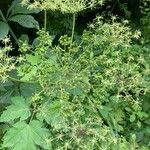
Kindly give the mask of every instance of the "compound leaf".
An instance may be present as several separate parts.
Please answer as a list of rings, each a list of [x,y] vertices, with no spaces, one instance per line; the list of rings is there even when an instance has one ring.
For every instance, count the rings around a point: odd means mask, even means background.
[[[26,14],[39,13],[40,11],[41,10],[36,8],[30,9],[26,8],[29,7],[21,4],[21,0],[16,0],[14,1],[13,1],[9,9],[9,12],[11,12],[11,15],[22,14]]]
[[[20,24],[22,26],[28,28],[39,28],[39,23],[34,19],[35,18],[30,15],[14,15],[16,16],[12,16],[9,20],[10,21],[16,22]]]

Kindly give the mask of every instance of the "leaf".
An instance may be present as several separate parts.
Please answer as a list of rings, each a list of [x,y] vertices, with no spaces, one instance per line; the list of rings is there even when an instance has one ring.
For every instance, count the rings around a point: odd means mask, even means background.
[[[26,60],[30,63],[32,64],[30,65],[38,65],[41,59],[42,58],[38,55],[37,55],[33,56],[35,55],[26,54]]]
[[[24,6],[21,4],[21,0],[16,0],[14,1],[13,1],[9,9],[9,12],[11,12],[11,15],[22,14],[26,14],[39,13],[40,11],[41,10],[36,8],[30,9],[26,8],[29,6]]]
[[[16,16],[12,16],[9,20],[10,21],[16,22],[20,24],[22,26],[28,28],[37,28],[38,30],[39,26],[39,23],[34,19],[35,18],[30,15],[14,15]]]
[[[27,34],[22,34],[19,38],[20,41],[25,41],[29,42],[29,38]]]
[[[11,99],[12,103],[10,106],[6,107],[6,109],[2,114],[0,118],[0,122],[5,122],[14,121],[12,120],[16,119],[20,118],[20,120],[26,120],[31,114],[29,106],[23,97],[21,97],[17,96],[19,97],[14,97]]]
[[[24,97],[28,97],[28,98],[32,96],[37,92],[37,93],[41,91],[42,90],[39,84],[37,83],[38,84],[34,83],[36,84],[30,83],[32,84],[26,83],[21,83],[20,86],[20,91],[22,96]]]
[[[140,129],[142,125],[140,121],[138,121],[137,124],[137,125]]]
[[[50,137],[49,130],[45,128],[41,127],[43,126],[39,121],[35,120],[34,120],[29,123],[31,124],[28,124],[24,122],[19,122],[13,125],[13,127],[8,130],[4,136],[4,138],[3,147],[7,147],[14,150],[37,150],[37,146],[40,146],[44,148],[45,149],[51,150],[51,143],[49,142],[47,142],[49,137]]]
[[[134,122],[136,118],[135,114],[132,114],[130,117],[130,122]]]
[[[0,95],[0,104],[6,104],[10,103],[10,97],[14,91],[14,89],[11,89],[9,90],[5,93],[2,95]]]
[[[0,40],[2,40],[6,35],[7,37],[7,35],[9,31],[9,26],[4,22],[0,21]]]
[[[41,108],[39,114],[38,112],[36,117],[40,120],[42,121],[44,120],[49,124],[55,128],[58,129],[67,127],[66,126],[65,119],[61,113],[60,108],[61,110],[61,106],[59,101],[54,101],[56,102],[53,102],[49,105],[46,104]]]
[[[0,82],[0,105],[6,105],[10,104],[11,100],[11,96],[15,90],[14,85],[15,87],[14,83],[10,82],[12,81],[7,81],[4,83]]]
[[[32,78],[36,75],[37,69],[37,67],[33,67],[31,71],[28,73],[24,74],[24,76],[19,80],[24,81],[28,81],[32,80]]]

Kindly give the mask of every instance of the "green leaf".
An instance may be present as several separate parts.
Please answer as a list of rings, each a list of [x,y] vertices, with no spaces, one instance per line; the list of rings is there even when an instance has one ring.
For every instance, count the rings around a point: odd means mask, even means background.
[[[26,54],[26,60],[30,63],[32,64],[30,65],[38,65],[41,59],[42,58],[38,55],[34,55]]]
[[[142,125],[140,121],[138,121],[137,124],[137,125],[140,129]]]
[[[13,127],[8,130],[4,136],[4,138],[3,147],[7,147],[14,150],[37,150],[37,146],[40,146],[44,148],[45,149],[51,150],[51,144],[48,140],[50,136],[49,131],[48,129],[41,127],[43,126],[39,121],[33,120],[28,124],[24,122],[19,122],[13,125]]]
[[[6,109],[2,114],[0,118],[0,122],[6,122],[13,121],[15,119],[20,118],[20,120],[26,120],[31,114],[29,106],[23,97],[21,97],[17,96],[19,97],[14,97],[11,99],[12,103],[10,106],[6,107]]]
[[[16,22],[20,24],[22,26],[28,28],[37,28],[38,30],[39,26],[39,23],[34,19],[35,18],[30,15],[14,15],[16,16],[12,16],[9,20],[10,21]]]
[[[28,81],[32,80],[32,78],[36,75],[37,69],[37,67],[33,67],[31,71],[28,73],[24,74],[24,76],[19,80],[24,81]]]
[[[55,128],[58,129],[67,127],[66,126],[65,119],[61,113],[61,106],[59,101],[54,101],[56,102],[53,102],[49,105],[46,104],[41,108],[39,114],[38,112],[36,117],[40,120],[42,120],[40,121],[44,120],[49,124]]]
[[[13,87],[12,89],[10,89],[6,92],[4,94],[0,95],[0,104],[6,104],[10,103],[10,97],[14,91]]]
[[[29,42],[29,38],[27,34],[22,34],[19,38],[20,41],[25,41]]]
[[[24,6],[21,4],[21,0],[16,0],[14,1],[13,1],[9,9],[9,12],[11,12],[11,15],[22,14],[26,14],[39,13],[40,11],[41,10],[36,8],[30,9],[26,8],[29,6]]]
[[[38,83],[32,84],[34,83],[28,84],[30,83],[21,83],[20,86],[20,91],[22,96],[24,97],[28,97],[28,98],[32,96],[37,92],[37,93],[41,91],[42,90],[39,84]]]
[[[134,122],[136,118],[135,114],[132,114],[130,117],[130,122]]]
[[[0,21],[0,40],[2,40],[6,35],[7,37],[7,35],[9,31],[9,26],[4,22]]]

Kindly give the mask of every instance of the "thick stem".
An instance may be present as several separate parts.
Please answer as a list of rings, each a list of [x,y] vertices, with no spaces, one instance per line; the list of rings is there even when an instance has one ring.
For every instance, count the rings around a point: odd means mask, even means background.
[[[44,26],[45,32],[47,29],[47,12],[48,11],[44,10]]]
[[[8,25],[10,33],[14,39],[16,43],[17,44],[18,44],[18,40],[16,36],[11,28],[8,23],[1,10],[0,9],[0,14],[4,22]]]
[[[74,12],[73,17],[73,21],[72,30],[72,34],[71,39],[73,43],[74,34],[75,30],[75,24],[76,18],[76,14]]]

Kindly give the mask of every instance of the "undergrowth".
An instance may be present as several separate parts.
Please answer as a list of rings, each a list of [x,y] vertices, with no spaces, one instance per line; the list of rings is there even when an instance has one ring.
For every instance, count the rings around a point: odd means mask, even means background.
[[[113,16],[108,22],[102,17],[98,15],[78,39],[74,36],[76,13],[79,13],[73,11],[75,7],[80,6],[78,11],[95,6],[98,1],[90,1],[88,4],[83,1],[66,1],[65,5],[62,1],[35,1],[31,4],[26,0],[22,3],[31,9],[35,6],[44,10],[46,16],[48,9],[52,10],[57,8],[64,13],[69,9],[69,13],[73,15],[72,35],[62,35],[59,39],[57,44],[53,45],[53,38],[47,30],[47,15],[45,18],[44,28],[38,30],[37,37],[32,44],[26,40],[18,40],[20,56],[14,57],[8,54],[13,49],[9,37],[2,38],[3,47],[0,48],[0,97],[4,107],[0,118],[0,134],[2,138],[1,143],[1,149],[26,150],[39,150],[41,149],[56,150],[126,150],[131,149],[148,150],[150,145],[149,140],[149,105],[150,88],[149,47],[140,42],[141,31],[137,31],[133,32],[128,25],[128,21],[124,20],[118,22],[116,17]],[[73,6],[70,11],[69,6]],[[59,6],[63,3],[63,7]]]

